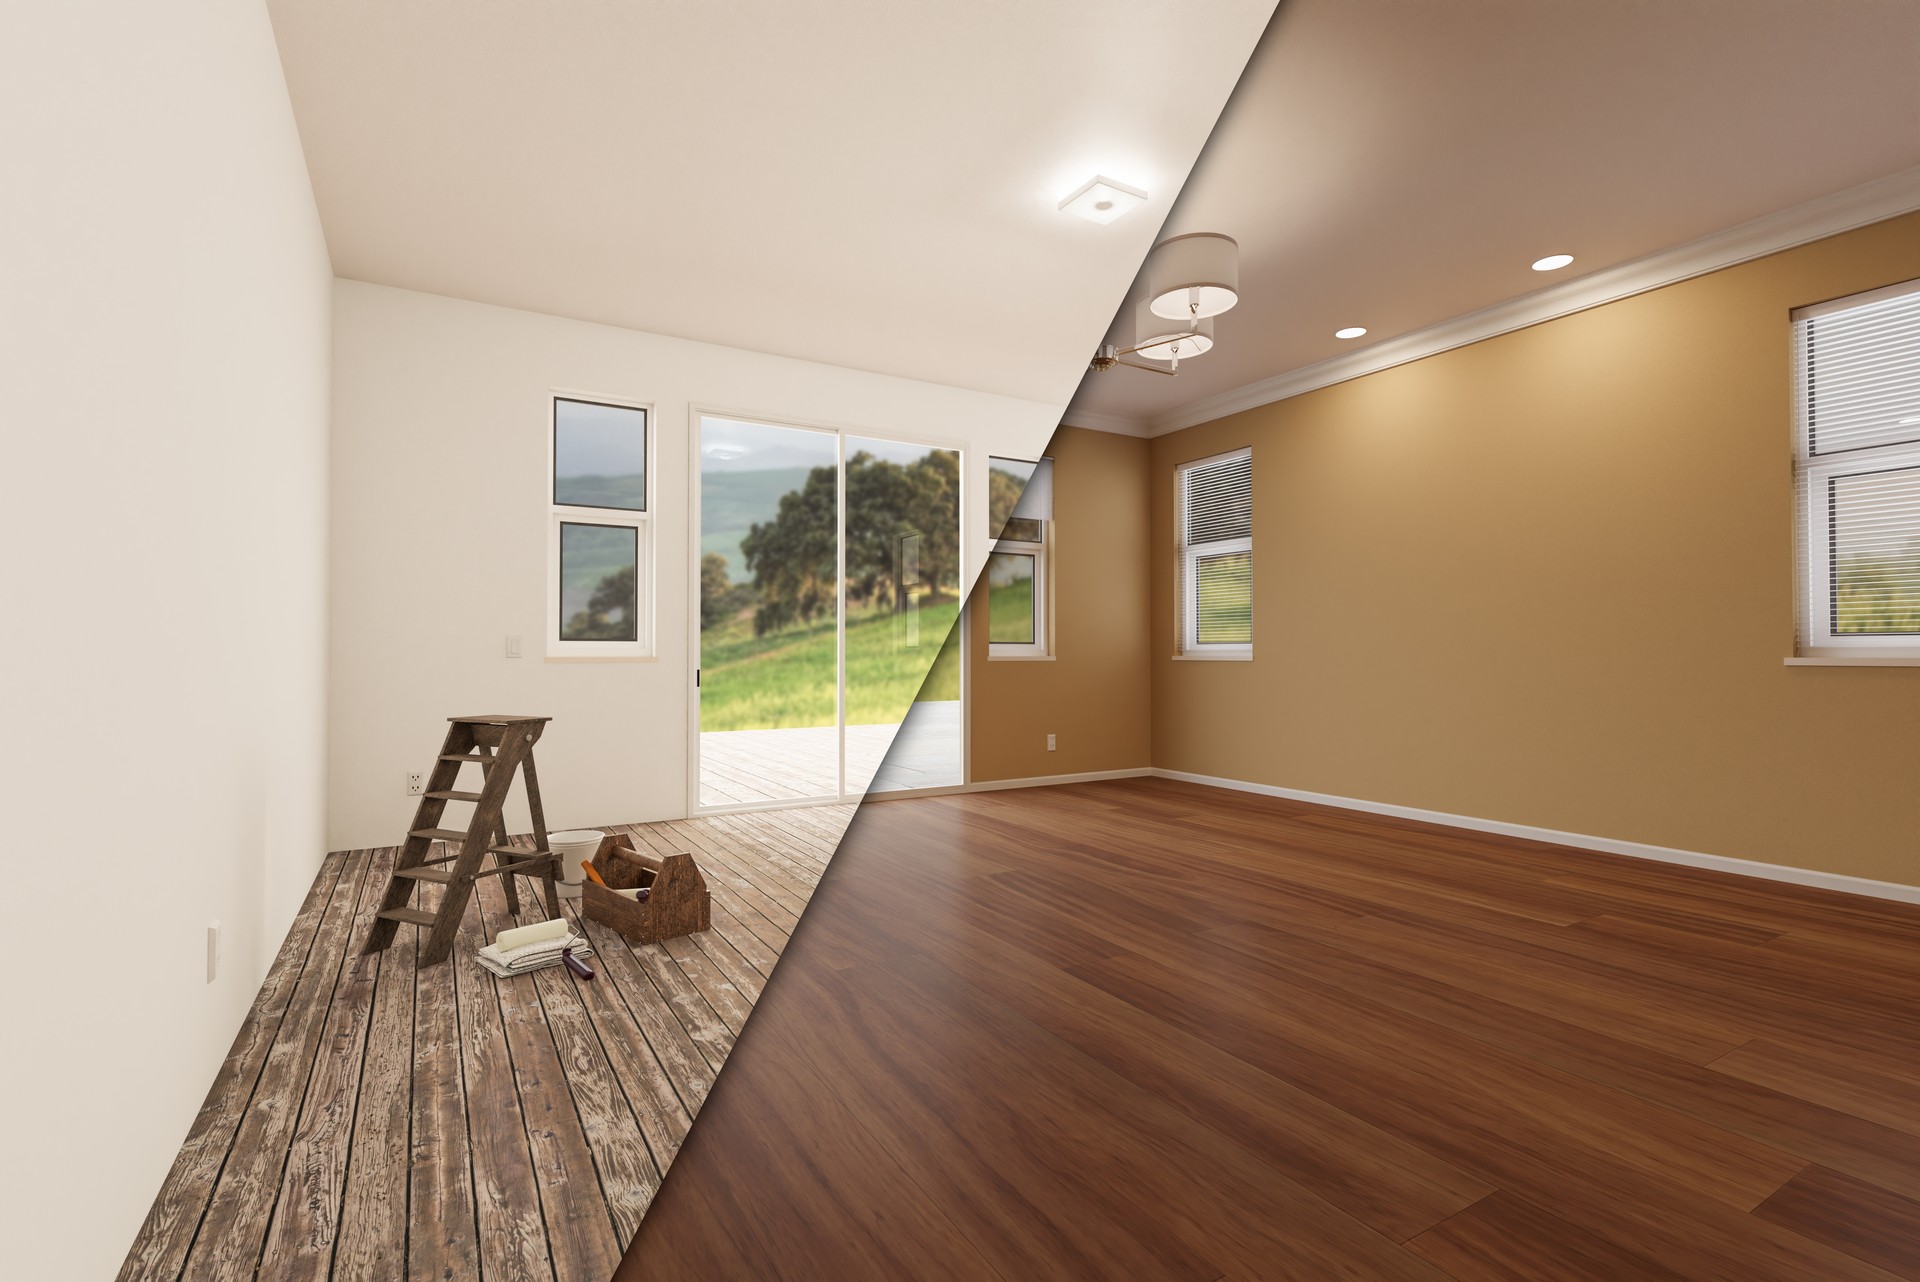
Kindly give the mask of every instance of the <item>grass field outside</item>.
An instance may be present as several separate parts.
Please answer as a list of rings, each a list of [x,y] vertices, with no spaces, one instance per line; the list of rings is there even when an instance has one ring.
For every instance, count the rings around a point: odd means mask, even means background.
[[[702,732],[832,726],[836,723],[837,629],[832,616],[758,637],[753,634],[752,611],[745,611],[702,631],[700,726]],[[918,610],[919,645],[909,648],[902,643],[903,620],[888,610],[850,614],[847,629],[847,713],[849,725],[899,724],[913,701],[958,700],[957,601],[945,600]]]

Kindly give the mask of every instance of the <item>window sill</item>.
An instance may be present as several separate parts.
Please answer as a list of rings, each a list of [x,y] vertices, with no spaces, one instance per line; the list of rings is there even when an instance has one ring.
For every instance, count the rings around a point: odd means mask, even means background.
[[[1835,667],[1920,667],[1920,654],[1912,655],[1854,655],[1793,656],[1783,660],[1784,666]]]
[[[1243,653],[1224,653],[1218,654],[1196,653],[1178,653],[1171,656],[1174,661],[1222,662],[1250,662],[1254,657],[1250,651]]]
[[[658,655],[583,655],[549,654],[544,657],[546,663],[575,664],[642,664],[659,662]]]
[[[996,654],[989,651],[988,662],[1054,662],[1057,656],[1046,654]]]

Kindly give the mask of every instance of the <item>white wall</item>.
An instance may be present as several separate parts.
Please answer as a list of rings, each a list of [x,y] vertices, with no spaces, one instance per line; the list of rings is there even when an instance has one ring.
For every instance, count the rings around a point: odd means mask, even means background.
[[[10,1161],[0,1205],[9,1277],[111,1278],[171,1163],[323,853],[326,517],[330,269],[266,12],[251,0],[149,3],[49,3],[0,5],[0,514],[0,775],[12,885],[1,1077]],[[222,972],[206,982],[204,930],[216,917],[226,929]]]
[[[520,712],[554,717],[538,750],[543,801],[552,827],[658,819],[686,813],[692,650],[690,642],[692,407],[766,419],[924,437],[967,447],[968,577],[984,562],[986,456],[991,452],[1034,455],[1051,435],[1060,407],[342,280],[335,291],[330,842],[335,849],[396,843],[414,811],[403,777],[430,764],[450,714]],[[656,446],[654,589],[657,613],[657,660],[607,663],[545,661],[548,397],[556,389],[652,403]],[[505,659],[504,637],[521,634],[525,658]]]

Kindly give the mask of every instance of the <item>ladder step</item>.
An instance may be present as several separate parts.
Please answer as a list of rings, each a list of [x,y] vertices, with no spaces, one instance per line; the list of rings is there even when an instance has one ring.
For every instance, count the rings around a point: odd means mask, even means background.
[[[394,877],[445,883],[450,883],[454,875],[450,869],[422,866],[403,868],[397,868],[392,871]]]
[[[463,843],[467,837],[467,833],[463,831],[440,828],[424,828],[410,831],[409,838],[424,838],[430,840],[438,840],[456,843]]]
[[[538,850],[508,845],[488,846],[488,853],[525,858],[534,856],[547,857],[551,856],[553,852],[546,850]]]
[[[482,794],[478,792],[458,790],[428,790],[424,795],[431,798],[446,800],[477,803],[481,798]]]
[[[443,761],[466,762],[492,762],[496,760],[494,756],[486,754],[444,754],[438,758]]]
[[[476,880],[481,877],[509,874],[522,875],[536,875],[539,871],[549,868],[554,862],[551,855],[541,855],[537,857],[507,862],[490,869],[485,869],[475,874]]]
[[[433,926],[436,921],[436,914],[423,910],[404,906],[380,911],[375,915],[380,918],[423,926]]]

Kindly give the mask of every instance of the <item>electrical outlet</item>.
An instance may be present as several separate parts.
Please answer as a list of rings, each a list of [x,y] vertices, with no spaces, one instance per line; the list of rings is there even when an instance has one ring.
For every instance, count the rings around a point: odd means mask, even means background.
[[[206,982],[210,983],[214,981],[217,975],[219,958],[219,945],[220,923],[216,920],[208,925],[206,933]]]
[[[505,657],[513,659],[522,658],[521,634],[507,634],[505,638]]]
[[[424,773],[409,771],[406,775],[406,795],[413,796],[421,795],[424,790]]]
[[[1047,751],[1052,752],[1056,750],[1056,734],[1049,733],[1046,737],[1046,743]]]

